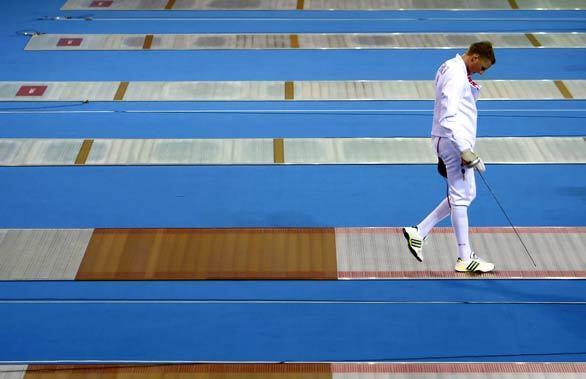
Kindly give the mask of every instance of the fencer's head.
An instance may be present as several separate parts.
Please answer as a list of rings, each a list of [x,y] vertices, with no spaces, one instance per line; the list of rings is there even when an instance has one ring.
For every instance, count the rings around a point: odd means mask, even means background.
[[[481,75],[493,65],[494,65],[496,61],[493,48],[491,42],[487,41],[473,43],[463,57],[469,75],[477,73]]]

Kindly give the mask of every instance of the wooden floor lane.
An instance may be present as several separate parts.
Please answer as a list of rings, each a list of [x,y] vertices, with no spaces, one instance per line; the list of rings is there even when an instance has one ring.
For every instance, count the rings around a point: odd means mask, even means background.
[[[330,364],[287,364],[281,365],[259,364],[249,364],[215,365],[211,364],[191,365],[166,365],[149,365],[129,367],[120,366],[100,367],[94,368],[90,366],[31,366],[25,375],[25,379],[39,379],[48,377],[71,378],[87,377],[88,374],[95,375],[99,378],[134,378],[138,376],[142,378],[162,378],[170,376],[176,378],[206,378],[210,379],[231,378],[244,379],[260,377],[270,379],[275,378],[323,379],[332,378]]]
[[[328,379],[332,378],[331,364],[207,364],[185,365],[161,364],[141,365],[108,366],[100,365],[31,365],[26,372],[25,379],[47,379],[51,378],[72,379],[92,377],[98,379],[128,379],[133,378],[156,379],[162,378],[235,379],[250,379],[254,378],[273,379],[281,378],[290,379]]]
[[[245,379],[261,377],[265,379],[281,378],[292,379],[318,379],[367,378],[371,379],[396,378],[440,379],[473,377],[478,378],[490,377],[495,379],[516,378],[538,379],[544,377],[570,379],[583,377],[586,373],[586,365],[581,363],[414,363],[356,363],[340,364],[336,363],[278,364],[200,364],[194,365],[152,364],[116,366],[94,365],[41,365],[21,366],[0,366],[0,379],[50,379],[54,378],[73,379],[91,377],[97,379],[115,379],[137,378],[153,379],[166,378]]]
[[[471,228],[471,244],[479,255],[494,262],[498,268],[493,273],[481,275],[458,274],[453,271],[456,241],[451,228],[441,227],[434,230],[424,245],[424,263],[417,262],[408,251],[400,228],[261,228],[193,229],[126,229],[0,230],[0,280],[7,280],[140,280],[281,279],[300,280],[446,278],[450,279],[551,278],[586,278],[586,258],[579,252],[586,251],[586,227],[545,227],[517,228],[518,236],[512,228]]]
[[[80,280],[97,279],[103,280],[182,279],[337,279],[337,267],[334,228],[316,229],[270,229],[97,229],[93,234],[76,278]]]

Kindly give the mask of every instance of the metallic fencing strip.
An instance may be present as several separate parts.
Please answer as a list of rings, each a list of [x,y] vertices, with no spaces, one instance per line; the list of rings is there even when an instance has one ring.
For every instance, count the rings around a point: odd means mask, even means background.
[[[140,48],[158,50],[267,49],[288,49],[292,48],[311,49],[376,49],[465,48],[477,40],[490,40],[496,48],[526,48],[535,47],[558,48],[586,48],[586,33],[442,33],[351,33],[345,34],[319,33],[309,34],[202,34],[103,34],[44,34],[32,36],[25,50],[135,50]],[[62,41],[77,42],[70,44]],[[539,42],[543,39],[544,43]]]
[[[576,0],[570,0],[553,2],[544,0],[472,0],[464,2],[456,0],[356,0],[252,0],[176,0],[172,10],[314,10],[404,10],[413,9],[432,10],[436,9],[440,10],[463,9],[475,10],[490,9],[496,10],[525,9],[584,9],[584,1]],[[169,5],[167,0],[114,0],[106,6],[99,7],[91,6],[92,0],[68,0],[61,9],[67,10],[163,10]]]
[[[585,81],[581,80],[564,80],[563,82],[566,87],[574,99],[585,99],[586,97],[586,88]]]
[[[28,366],[24,365],[0,365],[0,379],[24,379]]]
[[[586,42],[586,33],[571,32],[573,33],[532,33],[539,41],[543,48],[548,48],[560,46],[567,48],[583,46]]]
[[[73,165],[79,153],[84,140],[75,139],[0,139],[0,164],[9,166],[30,165]]]
[[[116,139],[110,140],[96,139],[89,156],[86,165],[118,165],[122,163],[126,165],[177,164],[274,164],[274,148],[272,139],[228,139],[224,140],[212,139],[191,140],[175,139],[158,139],[132,140]]]
[[[537,379],[545,377],[563,379],[572,379],[582,377],[586,371],[586,363],[555,363],[551,362],[543,363],[518,362],[469,363],[358,363],[333,363],[331,369],[335,379],[346,378],[367,378],[371,379],[394,378],[400,379],[404,378],[433,379],[455,378],[496,379]]]
[[[94,229],[5,229],[0,231],[6,235],[0,241],[0,280],[51,279],[71,280],[75,278]]]
[[[586,143],[579,137],[487,137],[477,139],[476,150],[488,163],[513,164],[545,164],[554,162],[558,164],[575,164],[586,163]]]
[[[395,80],[382,81],[368,80],[366,81],[304,81],[288,82],[266,81],[183,81],[161,82],[150,81],[124,82],[0,82],[0,101],[113,101],[200,101],[277,101],[282,100],[313,101],[360,100],[433,100],[435,95],[432,81],[414,80],[409,81]],[[586,99],[586,80],[566,80],[562,81],[544,80],[488,80],[479,82],[483,87],[480,100],[563,100],[569,94],[560,92],[560,85],[566,85],[574,99]]]
[[[204,101],[208,100],[229,101],[241,101],[250,100],[261,101],[284,100],[284,83],[263,81],[253,82],[235,81],[209,82],[131,82],[125,97],[126,101]]]
[[[81,151],[89,151],[84,165],[151,165],[260,164],[264,165],[277,163],[294,164],[435,164],[437,159],[429,138],[303,138],[271,139],[96,139],[92,140],[70,139],[0,139],[0,166],[53,165],[67,165],[80,164],[83,159]],[[583,137],[487,137],[477,139],[476,149],[487,164],[586,164],[586,142]]]
[[[429,138],[346,138],[308,139],[298,138],[296,139],[285,139],[285,162],[291,164],[429,164],[438,162]],[[487,163],[523,164],[534,163],[586,163],[586,146],[584,140],[579,137],[494,137],[492,138],[478,138],[476,147],[478,152]]]
[[[456,274],[453,269],[457,256],[457,245],[452,228],[435,228],[424,244],[423,253],[424,262],[417,262],[408,249],[400,228],[336,228],[336,244],[340,277],[356,278],[365,277],[375,278],[392,277],[467,277]],[[471,228],[470,243],[478,255],[495,263],[496,267],[495,274],[498,278],[498,272],[503,272],[513,276],[527,277],[543,275],[549,273],[558,276],[586,275],[586,256],[577,252],[586,251],[586,228],[549,228],[540,233],[540,228],[519,228],[519,232],[537,264],[537,268],[533,266],[512,228],[502,228]]]
[[[0,101],[83,101],[87,100],[92,101],[112,101],[118,89],[120,82],[0,82]],[[42,95],[30,97],[26,96],[17,96],[20,89],[25,86],[46,86],[47,88]]]

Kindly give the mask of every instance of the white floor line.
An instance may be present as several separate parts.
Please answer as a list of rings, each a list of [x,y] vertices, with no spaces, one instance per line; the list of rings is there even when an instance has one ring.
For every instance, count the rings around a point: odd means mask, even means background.
[[[233,304],[237,305],[246,304],[251,304],[256,305],[263,304],[273,304],[277,305],[290,304],[329,305],[329,304],[340,305],[346,304],[351,305],[456,305],[460,305],[464,304],[469,305],[586,305],[586,301],[475,301],[473,300],[467,301],[370,301],[306,300],[0,300],[0,304],[107,304],[157,304],[165,305],[169,304],[180,305],[205,304],[215,305],[220,304]]]
[[[132,110],[40,110],[31,109],[11,110],[3,111],[0,107],[0,114],[32,114],[34,113],[45,114],[108,113],[251,113],[284,114],[307,113],[313,114],[318,113],[376,113],[380,114],[389,113],[412,112],[433,113],[433,109],[357,109],[353,110],[347,109],[327,109],[323,110],[307,109],[291,109],[287,110],[265,109],[209,109],[187,110],[182,109],[168,110],[138,109]],[[569,112],[586,112],[586,108],[547,109],[522,108],[516,109],[495,109],[479,110],[478,113],[511,113],[515,112],[538,113]]]

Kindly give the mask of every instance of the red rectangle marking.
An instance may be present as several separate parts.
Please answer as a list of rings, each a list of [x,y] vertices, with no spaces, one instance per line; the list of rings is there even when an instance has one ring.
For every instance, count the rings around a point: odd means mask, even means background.
[[[58,40],[57,46],[63,47],[72,46],[80,46],[83,40],[83,38],[62,38]]]
[[[44,93],[47,88],[47,86],[21,86],[16,95],[17,96],[43,96]]]
[[[101,0],[95,0],[97,1],[93,1],[90,3],[90,7],[97,7],[104,8],[109,7],[112,5],[113,1]]]

